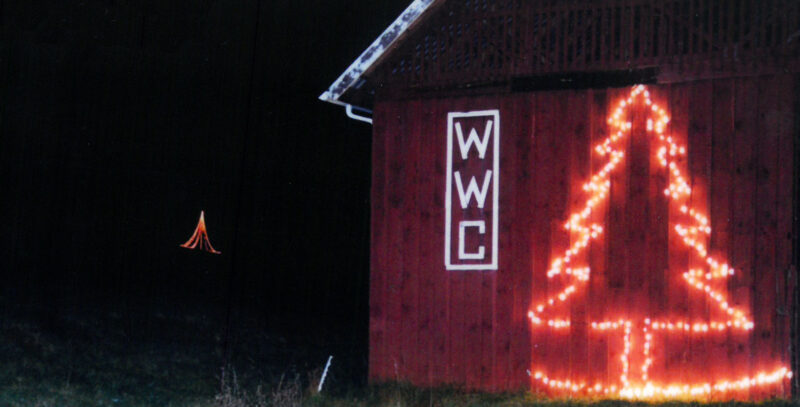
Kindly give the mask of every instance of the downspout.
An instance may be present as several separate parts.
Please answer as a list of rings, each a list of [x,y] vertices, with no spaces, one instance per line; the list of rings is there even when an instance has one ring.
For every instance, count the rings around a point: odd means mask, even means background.
[[[373,122],[371,117],[364,116],[354,113],[354,109],[370,114],[373,112],[370,110],[352,106],[351,104],[346,104],[346,115],[350,118],[355,120],[364,122],[372,125]]]

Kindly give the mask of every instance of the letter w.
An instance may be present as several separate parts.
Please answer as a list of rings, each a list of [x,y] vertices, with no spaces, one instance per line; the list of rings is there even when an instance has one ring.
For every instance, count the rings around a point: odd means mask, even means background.
[[[469,184],[465,193],[460,174],[457,170],[454,175],[462,209],[466,209],[473,196],[475,196],[479,208],[484,208],[485,200],[491,180],[492,172],[491,170],[487,170],[485,176],[481,189],[479,190],[475,177],[473,176],[469,182]]]
[[[466,160],[468,157],[469,151],[472,145],[475,144],[478,150],[480,159],[484,159],[487,148],[492,128],[493,122],[492,120],[487,120],[483,138],[479,139],[477,131],[473,127],[470,131],[470,133],[465,143],[462,129],[460,121],[455,124],[462,159]]]

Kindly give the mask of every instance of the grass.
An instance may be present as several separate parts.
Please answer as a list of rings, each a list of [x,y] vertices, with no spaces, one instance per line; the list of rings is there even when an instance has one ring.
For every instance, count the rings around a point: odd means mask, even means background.
[[[424,389],[400,383],[366,385],[359,380],[364,368],[362,351],[349,340],[332,335],[272,335],[256,321],[242,317],[235,325],[240,329],[234,339],[229,367],[222,370],[224,333],[221,315],[194,309],[165,311],[166,307],[153,307],[135,312],[124,313],[113,307],[109,309],[33,310],[20,310],[0,299],[0,406],[70,407],[75,406],[303,407],[373,406],[384,407],[436,407],[462,406],[519,407],[526,406],[557,407],[568,406],[621,407],[650,405],[642,402],[613,401],[543,400],[524,392],[497,394],[468,392],[453,388]],[[770,401],[761,403],[689,403],[669,402],[658,405],[680,407],[687,406],[776,407],[800,405],[789,401]],[[335,356],[322,393],[317,393],[316,388],[329,352]]]
[[[178,310],[173,303],[168,307],[151,306],[128,312],[125,307],[99,307],[87,309],[23,309],[0,298],[0,406],[240,406],[293,405],[288,400],[300,398],[311,381],[307,372],[320,372],[329,352],[335,354],[341,363],[337,366],[339,379],[327,382],[354,388],[353,380],[346,380],[340,376],[353,377],[359,361],[347,363],[347,352],[353,352],[351,342],[326,335],[268,334],[263,321],[248,317],[238,317],[235,323],[237,330],[231,337],[231,356],[225,370],[225,317],[223,313],[205,312],[193,307]]]
[[[44,325],[32,319],[3,318],[0,328],[0,405],[78,406],[83,405],[129,406],[150,405],[183,405],[214,396],[215,378],[205,376],[202,371],[213,365],[214,350],[195,344],[181,351],[181,344],[185,340],[178,335],[182,328],[174,320],[167,323],[174,328],[168,331],[176,335],[173,343],[149,343],[139,341],[123,328],[124,324],[119,315],[112,313],[98,317],[66,315]]]

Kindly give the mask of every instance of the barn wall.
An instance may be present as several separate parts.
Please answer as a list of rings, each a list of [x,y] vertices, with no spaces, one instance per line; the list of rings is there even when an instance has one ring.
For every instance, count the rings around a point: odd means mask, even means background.
[[[659,166],[640,122],[634,126],[622,167],[612,175],[609,204],[601,206],[606,225],[604,235],[590,244],[586,260],[592,271],[590,282],[576,292],[565,313],[572,323],[567,331],[532,326],[526,315],[533,300],[557,293],[561,286],[544,276],[552,259],[568,247],[570,237],[563,227],[569,213],[587,198],[580,186],[606,162],[591,151],[608,133],[606,119],[612,107],[631,89],[553,91],[483,97],[378,102],[374,114],[369,374],[372,381],[406,380],[418,385],[456,384],[476,389],[499,390],[538,387],[525,370],[546,368],[549,376],[610,384],[619,379],[621,342],[615,335],[599,335],[587,329],[591,321],[649,316],[677,317],[700,322],[714,316],[709,303],[684,283],[680,275],[696,262],[671,231],[669,220],[677,216],[662,195],[668,179]],[[790,320],[794,277],[789,275],[792,258],[794,117],[793,76],[786,75],[707,81],[649,87],[655,101],[669,111],[672,135],[688,148],[686,167],[693,190],[692,205],[706,210],[713,230],[708,244],[710,252],[726,259],[739,272],[723,287],[733,304],[749,311],[755,327],[749,334],[675,335],[655,339],[651,377],[696,382],[714,378],[732,378],[790,364]],[[499,270],[495,271],[445,271],[443,253],[447,112],[498,109],[501,117]],[[788,385],[751,393],[754,398],[789,395]],[[634,356],[631,371],[639,368]]]

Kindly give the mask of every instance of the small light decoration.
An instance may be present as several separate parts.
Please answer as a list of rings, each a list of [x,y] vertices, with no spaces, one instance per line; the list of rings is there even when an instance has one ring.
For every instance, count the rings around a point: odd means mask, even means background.
[[[792,373],[786,366],[737,379],[703,383],[660,383],[653,381],[649,374],[653,361],[653,333],[687,333],[693,335],[709,335],[731,331],[752,331],[755,325],[744,311],[732,305],[724,293],[714,287],[714,282],[724,281],[736,272],[721,259],[711,256],[703,242],[712,232],[707,216],[689,204],[691,189],[677,162],[686,152],[686,148],[678,144],[666,131],[670,119],[664,109],[652,101],[646,86],[638,85],[633,88],[628,97],[620,102],[608,119],[612,134],[595,147],[596,154],[608,158],[608,162],[583,185],[583,189],[589,196],[582,209],[571,214],[563,227],[571,233],[571,246],[553,260],[547,274],[549,280],[561,276],[568,280],[566,287],[554,295],[533,302],[528,315],[533,329],[549,328],[556,330],[570,330],[570,320],[550,317],[554,307],[567,301],[569,297],[590,280],[590,268],[579,264],[578,257],[593,239],[597,239],[603,232],[602,226],[591,222],[593,210],[608,198],[611,185],[610,175],[624,158],[623,146],[619,143],[632,128],[633,124],[625,114],[634,103],[643,103],[652,113],[646,124],[648,134],[658,142],[657,158],[660,165],[669,171],[669,186],[663,191],[665,196],[679,211],[683,218],[672,228],[681,241],[706,265],[706,269],[692,268],[681,274],[686,285],[708,298],[711,307],[716,307],[725,318],[700,322],[684,320],[646,318],[641,321],[622,319],[590,322],[590,332],[616,331],[622,334],[623,350],[619,358],[621,365],[619,380],[616,384],[579,382],[554,378],[541,371],[532,374],[532,379],[554,390],[573,395],[602,396],[640,399],[701,397],[717,392],[722,393],[772,385],[792,377]],[[631,366],[632,334],[634,328],[641,331],[642,366]]]
[[[199,221],[193,234],[188,241],[179,246],[189,249],[196,249],[219,255],[221,252],[214,249],[209,240],[204,219],[204,211],[201,211]]]

